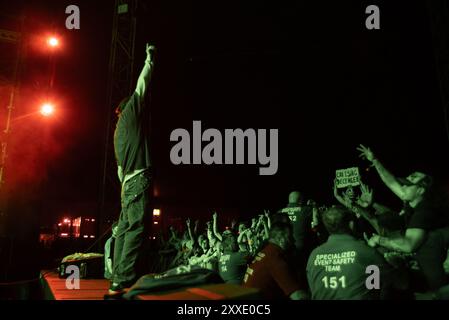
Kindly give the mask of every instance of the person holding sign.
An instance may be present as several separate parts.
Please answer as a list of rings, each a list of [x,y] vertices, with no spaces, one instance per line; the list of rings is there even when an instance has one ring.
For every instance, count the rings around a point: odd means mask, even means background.
[[[354,229],[362,231],[360,233],[356,232],[354,233],[361,235],[369,229],[371,229],[370,226],[378,233],[380,229],[376,217],[368,209],[373,203],[373,191],[369,187],[364,184],[360,182],[360,188],[361,192],[360,196],[356,198],[355,195],[351,197],[345,192],[342,197],[338,192],[338,179],[334,179],[334,196],[339,203],[354,213],[357,218],[357,227]],[[370,225],[365,225],[367,221]],[[359,219],[363,217],[363,220]]]

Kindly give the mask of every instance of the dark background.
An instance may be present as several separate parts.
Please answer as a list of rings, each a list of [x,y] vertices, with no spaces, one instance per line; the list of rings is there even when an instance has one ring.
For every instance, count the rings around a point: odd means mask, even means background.
[[[152,131],[151,143],[154,166],[156,203],[173,208],[169,214],[207,216],[215,207],[223,214],[248,218],[263,208],[278,208],[286,204],[288,192],[297,188],[320,203],[332,204],[332,184],[336,169],[359,166],[366,182],[373,186],[378,200],[394,206],[401,205],[381,183],[374,170],[366,171],[367,163],[360,160],[356,148],[359,143],[367,144],[391,171],[401,177],[418,170],[430,173],[447,186],[448,141],[431,29],[428,1],[299,1],[284,3],[277,1],[159,1],[141,1],[137,19],[138,31],[136,42],[136,79],[145,58],[145,42],[157,45],[158,51],[151,87]],[[56,63],[55,86],[50,93],[46,92],[48,77],[48,55],[36,45],[30,45],[21,79],[20,97],[14,118],[34,111],[44,93],[57,99],[58,114],[52,119],[25,118],[15,125],[9,147],[10,161],[7,171],[9,206],[17,234],[28,235],[32,226],[53,224],[61,215],[98,214],[102,176],[104,135],[108,109],[116,107],[106,105],[106,88],[112,24],[112,1],[2,1],[0,12],[25,15],[25,29],[31,40],[54,29],[61,36],[62,46],[55,55]],[[173,166],[170,161],[170,132],[177,128],[191,129],[193,120],[201,120],[204,128],[275,128],[279,129],[279,169],[275,176],[258,176],[258,165],[210,166]],[[79,5],[81,13],[81,30],[65,30],[65,7],[71,4]],[[365,9],[370,3],[380,6],[381,30],[365,29]],[[119,192],[107,193],[108,210],[102,220],[117,218],[119,211]],[[14,23],[6,19],[2,22],[12,28]],[[8,51],[1,51],[3,60]],[[22,221],[31,221],[25,228]]]

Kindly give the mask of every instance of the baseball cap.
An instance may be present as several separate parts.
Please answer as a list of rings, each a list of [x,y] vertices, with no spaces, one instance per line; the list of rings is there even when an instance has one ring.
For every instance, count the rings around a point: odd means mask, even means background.
[[[417,185],[427,189],[431,187],[433,183],[433,178],[429,175],[425,174],[421,172],[415,172],[406,177],[402,177],[397,179],[401,184],[406,185]]]

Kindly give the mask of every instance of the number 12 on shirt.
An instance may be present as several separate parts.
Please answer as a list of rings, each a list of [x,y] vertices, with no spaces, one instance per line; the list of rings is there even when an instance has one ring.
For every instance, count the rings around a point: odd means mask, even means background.
[[[325,288],[337,289],[340,285],[341,288],[346,288],[346,280],[345,276],[341,276],[341,277],[337,279],[338,278],[334,276],[332,277],[324,276],[322,279],[322,280],[324,284]]]

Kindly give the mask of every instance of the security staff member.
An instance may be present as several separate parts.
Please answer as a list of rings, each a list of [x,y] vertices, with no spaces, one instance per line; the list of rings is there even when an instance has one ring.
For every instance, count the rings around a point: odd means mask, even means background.
[[[291,222],[292,223],[294,243],[297,250],[301,251],[305,249],[307,245],[307,237],[310,232],[310,228],[312,220],[312,211],[310,207],[303,204],[303,195],[298,191],[294,191],[289,194],[289,201],[286,207],[280,210],[279,212],[287,215]]]
[[[346,209],[342,207],[333,207],[324,212],[322,219],[324,224],[330,235],[327,242],[312,251],[307,264],[307,276],[312,298],[316,300],[336,300],[340,299],[363,300],[378,299],[382,297],[389,282],[388,278],[392,271],[380,253],[367,245],[364,241],[358,240],[350,234],[353,227],[353,215]],[[368,266],[375,266],[375,270],[367,269]]]
[[[305,271],[307,259],[313,247],[312,242],[315,236],[311,230],[312,214],[312,209],[310,206],[304,205],[303,195],[298,191],[294,191],[289,194],[289,200],[287,206],[279,211],[280,214],[288,217],[292,225],[294,244],[294,248],[292,258],[292,262],[300,282],[304,285],[306,285],[307,281],[305,277],[306,272]]]

